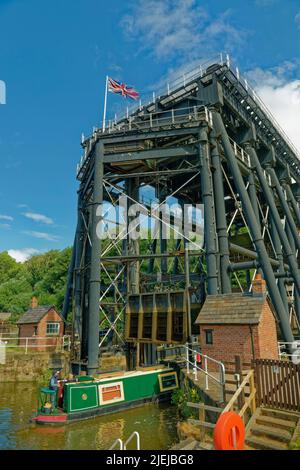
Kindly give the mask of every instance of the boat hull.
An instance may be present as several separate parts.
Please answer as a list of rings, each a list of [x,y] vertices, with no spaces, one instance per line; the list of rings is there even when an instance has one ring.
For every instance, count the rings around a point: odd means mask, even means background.
[[[48,403],[42,402],[45,406],[40,406],[39,411],[31,420],[37,424],[55,424],[59,425],[81,420],[93,418],[144,405],[145,403],[169,400],[173,390],[178,388],[178,381],[177,372],[168,368],[139,371],[133,371],[115,375],[109,374],[94,378],[89,376],[65,383],[59,390],[58,397],[58,402],[61,406],[52,413],[44,413],[43,411]],[[45,394],[49,393],[48,389],[41,389]]]
[[[148,403],[159,403],[169,401],[171,396],[171,392],[167,392],[167,393],[159,395],[155,397],[141,399],[130,402],[121,403],[106,407],[83,411],[76,413],[65,413],[58,415],[50,415],[38,414],[30,419],[31,421],[39,425],[65,425],[73,422],[85,420],[100,417],[106,415],[115,413],[131,409],[142,406]]]

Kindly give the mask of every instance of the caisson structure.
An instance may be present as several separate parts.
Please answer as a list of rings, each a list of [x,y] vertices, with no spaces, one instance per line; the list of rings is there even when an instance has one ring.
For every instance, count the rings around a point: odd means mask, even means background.
[[[77,178],[80,183],[78,194],[78,219],[64,307],[65,316],[72,304],[75,337],[73,361],[87,367],[89,375],[97,371],[99,353],[103,344],[118,341],[127,347],[129,368],[154,362],[156,346],[160,344],[182,344],[191,340],[195,319],[207,295],[217,295],[239,290],[250,292],[255,274],[258,269],[267,283],[268,295],[275,311],[282,340],[292,343],[300,322],[300,277],[298,264],[300,213],[300,156],[268,110],[227,58],[221,57],[187,74],[145,105],[141,104],[123,118],[108,123],[105,129],[95,129],[91,137],[83,140],[84,155],[77,169]],[[186,209],[190,227],[183,229],[178,221]],[[157,202],[156,211],[149,218],[153,199]],[[203,232],[194,228],[203,217]],[[119,207],[120,195],[128,209]],[[145,237],[130,236],[134,229]],[[163,215],[174,202],[178,207]],[[166,230],[170,232],[170,238],[165,236]]]

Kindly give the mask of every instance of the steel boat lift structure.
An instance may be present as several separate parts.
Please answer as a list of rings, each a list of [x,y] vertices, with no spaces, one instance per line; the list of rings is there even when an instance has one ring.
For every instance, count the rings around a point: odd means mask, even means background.
[[[80,183],[78,194],[78,219],[63,312],[65,317],[72,307],[74,332],[77,346],[73,351],[73,362],[87,368],[89,375],[97,372],[102,343],[99,339],[99,329],[104,322],[109,327],[106,339],[112,334],[127,346],[129,368],[155,362],[155,348],[160,344],[182,344],[192,339],[194,312],[198,313],[206,295],[230,293],[238,286],[243,290],[251,292],[251,286],[256,270],[260,270],[265,278],[270,299],[277,316],[282,341],[292,342],[300,324],[300,279],[298,257],[300,245],[299,229],[300,225],[300,155],[263,103],[226,56],[222,55],[181,78],[145,105],[141,104],[123,118],[108,122],[104,129],[94,129],[93,134],[82,142],[84,154],[77,169],[77,178]],[[154,188],[156,200],[160,203],[170,196],[176,197],[179,204],[204,204],[204,241],[200,249],[188,250],[185,236],[180,239],[171,247],[162,236],[162,223],[157,219],[158,237],[150,241],[146,248],[138,240],[114,238],[105,243],[97,236],[97,225],[105,220],[97,208],[106,200],[115,205],[120,195],[125,195],[129,205],[139,202],[148,210],[150,205],[142,199],[140,187]],[[174,216],[169,224],[175,228]]]

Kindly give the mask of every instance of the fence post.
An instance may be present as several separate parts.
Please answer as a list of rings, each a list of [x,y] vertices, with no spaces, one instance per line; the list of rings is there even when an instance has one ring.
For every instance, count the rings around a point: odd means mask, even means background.
[[[204,403],[200,403],[199,410],[199,421],[204,422],[205,422],[206,415],[205,411],[205,407]],[[200,443],[205,437],[206,431],[205,426],[201,425],[200,426]]]
[[[197,381],[197,356],[195,353],[194,358],[194,369],[195,381]]]
[[[26,336],[25,343],[25,354],[27,354],[28,346],[28,339]]]
[[[251,410],[252,414],[254,414],[256,410],[256,399],[255,388],[254,375],[254,371],[252,371],[252,373],[250,377],[250,394],[254,393],[254,396],[253,397],[251,401]]]
[[[237,355],[235,357],[235,372],[239,377],[237,387],[237,389],[242,381],[243,376],[242,371],[242,366],[241,357]],[[240,410],[243,407],[245,398],[244,395],[244,391],[241,391],[241,392],[238,398],[238,404]]]

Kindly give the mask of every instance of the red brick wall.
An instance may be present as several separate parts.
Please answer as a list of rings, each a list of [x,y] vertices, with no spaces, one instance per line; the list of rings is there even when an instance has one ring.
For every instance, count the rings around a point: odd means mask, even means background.
[[[224,362],[234,362],[236,354],[237,355],[241,356],[243,362],[251,362],[253,356],[251,342],[251,335],[249,325],[201,325],[200,332],[200,341],[202,352],[216,360]],[[205,341],[205,329],[209,329],[213,330],[213,345],[207,345]],[[258,350],[257,325],[253,329],[253,336],[254,348]],[[213,363],[209,363],[209,368],[213,367],[214,370]]]
[[[259,343],[259,358],[266,359],[279,359],[278,351],[277,338],[276,323],[274,317],[267,301],[263,305],[263,311],[261,321],[258,327]]]
[[[276,323],[267,301],[263,304],[263,310],[260,325],[208,325],[200,325],[200,341],[202,352],[207,355],[217,360],[224,362],[234,362],[236,354],[240,356],[243,363],[251,363],[254,350],[254,358],[259,358],[278,359],[278,353],[276,327]],[[205,329],[209,329],[213,331],[213,345],[207,345],[205,339]],[[210,364],[211,371],[217,368]]]
[[[55,310],[51,309],[42,319],[38,324],[25,324],[19,326],[19,337],[26,337],[33,338],[28,341],[28,347],[32,346],[32,349],[36,351],[46,351],[55,348],[57,344],[61,342],[60,338],[64,335],[64,322]],[[59,322],[60,324],[59,334],[54,336],[54,335],[46,335],[47,322]],[[35,327],[37,327],[37,331],[36,336],[40,339],[35,339],[34,336]],[[25,345],[25,340],[19,340],[19,345]]]

